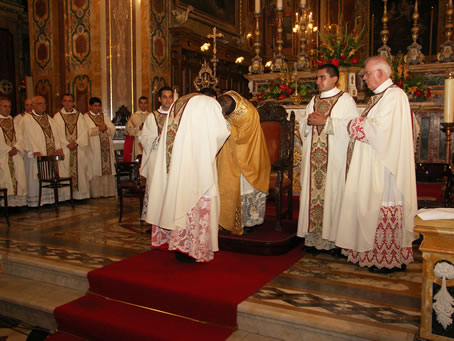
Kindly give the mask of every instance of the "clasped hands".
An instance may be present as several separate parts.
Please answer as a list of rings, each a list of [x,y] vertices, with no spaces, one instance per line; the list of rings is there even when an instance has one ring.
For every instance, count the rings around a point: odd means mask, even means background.
[[[322,114],[316,111],[314,111],[314,112],[308,115],[307,122],[308,125],[318,126],[322,126],[325,125],[327,118]]]

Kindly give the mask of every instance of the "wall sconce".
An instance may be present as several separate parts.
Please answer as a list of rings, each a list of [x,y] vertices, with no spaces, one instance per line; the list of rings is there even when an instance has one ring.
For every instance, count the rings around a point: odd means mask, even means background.
[[[208,51],[211,45],[210,43],[204,43],[200,48],[201,51],[204,52]]]
[[[239,57],[235,60],[235,63],[240,64],[244,61],[244,57],[241,56]]]

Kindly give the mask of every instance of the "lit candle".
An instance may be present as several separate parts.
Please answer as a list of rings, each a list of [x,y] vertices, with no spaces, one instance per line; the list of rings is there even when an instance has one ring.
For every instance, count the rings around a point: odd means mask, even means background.
[[[277,0],[277,8],[279,9],[283,9],[283,0]]]
[[[255,13],[260,13],[260,0],[255,0]]]
[[[444,88],[444,122],[446,123],[450,123],[454,122],[454,79],[452,73],[449,73],[449,78],[445,79]]]

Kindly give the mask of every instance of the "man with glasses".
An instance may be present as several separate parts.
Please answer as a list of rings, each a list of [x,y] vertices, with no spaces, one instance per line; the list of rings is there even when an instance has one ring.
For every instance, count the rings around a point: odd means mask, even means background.
[[[372,57],[366,61],[364,77],[368,87],[374,94],[360,117],[350,121],[348,128],[350,139],[347,155],[346,183],[338,225],[336,245],[345,249],[343,253],[351,262],[368,267],[370,272],[385,273],[405,270],[407,264],[413,262],[412,241],[418,237],[412,230],[417,207],[413,136],[412,131],[412,117],[408,99],[404,91],[392,83],[391,77],[392,69],[383,57]]]

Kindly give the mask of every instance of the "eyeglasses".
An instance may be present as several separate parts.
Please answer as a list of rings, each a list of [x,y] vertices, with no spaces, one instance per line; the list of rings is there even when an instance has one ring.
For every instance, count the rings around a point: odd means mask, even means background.
[[[369,77],[373,72],[378,71],[380,70],[378,69],[374,69],[376,70],[366,71],[364,72],[363,76],[365,77]]]

